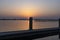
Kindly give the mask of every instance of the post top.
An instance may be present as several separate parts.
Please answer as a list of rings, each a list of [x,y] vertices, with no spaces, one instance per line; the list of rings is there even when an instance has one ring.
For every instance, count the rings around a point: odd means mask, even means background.
[[[28,18],[31,19],[33,19],[33,17]]]
[[[29,17],[32,18],[34,17]]]
[[[59,19],[60,21],[60,18]]]

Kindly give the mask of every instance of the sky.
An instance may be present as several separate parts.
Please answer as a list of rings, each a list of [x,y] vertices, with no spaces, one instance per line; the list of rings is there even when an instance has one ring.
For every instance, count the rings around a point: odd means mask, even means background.
[[[27,17],[25,18],[31,17],[44,18],[59,18],[60,16],[60,7],[59,3],[60,5],[60,0],[0,0],[0,18],[5,18],[3,17],[8,18],[23,18]]]

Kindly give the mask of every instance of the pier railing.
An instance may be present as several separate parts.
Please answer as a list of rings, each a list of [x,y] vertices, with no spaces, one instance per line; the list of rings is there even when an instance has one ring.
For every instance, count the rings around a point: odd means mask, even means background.
[[[47,28],[47,29],[39,29],[39,30],[26,30],[26,31],[2,32],[2,33],[0,33],[0,40],[9,40],[9,39],[13,39],[16,40],[19,39],[19,40],[25,40],[26,39],[27,40],[27,39],[31,39],[32,40],[32,39],[43,38],[43,37],[48,37],[48,36],[59,35],[59,33],[60,31],[59,30],[60,30],[60,28]],[[58,32],[59,31],[59,32]]]
[[[60,18],[59,21],[59,27],[55,28],[50,28],[40,29],[32,30],[32,20],[33,20],[31,16],[30,18],[29,21],[30,19],[29,23],[30,25],[29,26],[29,30],[19,31],[7,32],[1,32],[0,35],[0,40],[13,40],[11,39],[16,40],[26,40],[24,39],[28,40],[32,40],[33,39],[46,37],[55,35],[59,35],[59,39],[60,37]]]

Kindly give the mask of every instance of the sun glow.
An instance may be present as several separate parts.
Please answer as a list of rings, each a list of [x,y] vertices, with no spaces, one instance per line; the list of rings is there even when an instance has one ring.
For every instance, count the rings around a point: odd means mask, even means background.
[[[24,5],[26,6],[22,6],[21,11],[21,16],[30,17],[36,16],[35,15],[35,14],[37,10],[35,6],[31,5]]]
[[[24,16],[29,17],[34,15],[34,14],[33,10],[22,10],[21,13],[22,11],[22,16]]]

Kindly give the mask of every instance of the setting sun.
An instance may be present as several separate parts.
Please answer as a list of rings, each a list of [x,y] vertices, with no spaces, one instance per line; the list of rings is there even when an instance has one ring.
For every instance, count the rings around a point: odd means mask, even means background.
[[[24,11],[23,11],[21,15],[27,17],[33,16],[34,14],[32,11],[26,10]]]
[[[35,16],[35,14],[37,10],[37,8],[33,5],[24,5],[26,6],[22,6],[21,11],[21,16],[30,17]]]

